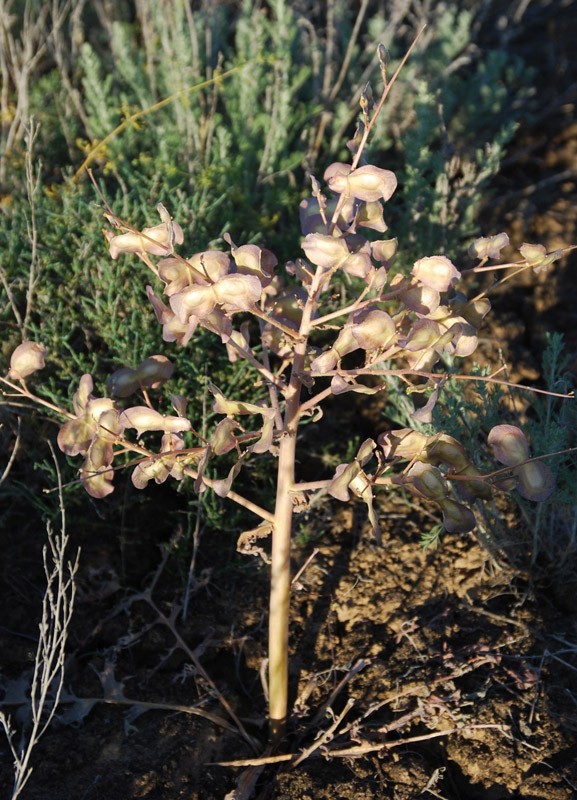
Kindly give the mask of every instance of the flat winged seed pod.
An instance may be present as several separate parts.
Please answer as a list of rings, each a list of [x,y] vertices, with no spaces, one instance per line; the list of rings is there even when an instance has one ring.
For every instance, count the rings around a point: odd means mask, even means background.
[[[386,267],[391,266],[397,253],[398,247],[398,238],[394,238],[389,240],[378,240],[370,243],[372,257]]]
[[[125,410],[120,416],[120,422],[126,428],[135,428],[139,437],[145,432],[151,431],[178,432],[190,430],[191,424],[189,420],[184,418],[167,415],[163,415],[147,406],[136,406]]]
[[[555,479],[549,467],[539,460],[526,461],[530,458],[529,446],[526,436],[520,429],[510,425],[500,425],[493,428],[489,434],[488,441],[492,448],[496,459],[507,466],[513,467],[512,471],[517,479],[517,491],[525,498],[534,501],[545,501],[555,489]]]
[[[470,508],[447,497],[437,501],[441,507],[443,514],[443,525],[448,532],[457,533],[466,533],[474,529],[476,525],[475,517]]]
[[[174,366],[170,360],[164,355],[159,354],[148,357],[141,362],[136,369],[136,373],[139,381],[142,387],[157,388],[170,379],[174,371]]]
[[[441,472],[434,466],[421,462],[417,462],[408,470],[407,477],[409,481],[423,496],[431,499],[438,500],[445,497],[447,493],[447,486]]]
[[[43,346],[32,341],[23,341],[13,352],[10,361],[10,369],[8,373],[8,378],[12,380],[21,380],[29,376],[38,370],[45,367],[45,358],[47,351]]]
[[[488,443],[492,447],[495,458],[500,462],[508,466],[512,466],[521,462],[529,458],[529,445],[526,436],[518,427],[512,425],[504,424],[493,427],[488,436]]]
[[[141,233],[131,232],[112,237],[109,242],[111,258],[116,259],[122,253],[147,253],[153,255],[166,255],[171,249],[169,226],[165,222],[161,224],[150,228],[144,228]],[[181,244],[184,240],[183,231],[177,223],[173,223],[174,243]]]
[[[420,456],[427,444],[429,437],[426,435],[408,428],[404,428],[381,433],[377,439],[377,443],[381,447],[386,458],[390,458],[397,457],[409,459]]]
[[[354,316],[351,328],[351,332],[359,347],[367,351],[382,348],[389,344],[392,339],[396,334],[396,326],[394,321],[390,315],[386,312],[378,309],[374,309],[369,311],[364,311]]]
[[[83,486],[87,493],[96,499],[102,499],[114,491],[113,481],[114,473],[113,469],[108,469],[96,466],[93,462],[88,454],[80,470],[80,479]],[[105,465],[109,467],[112,465]]]
[[[537,274],[548,267],[552,263],[560,258],[563,254],[563,250],[556,250],[548,254],[544,245],[524,243],[520,248],[520,253]]]
[[[135,369],[124,367],[112,373],[107,382],[107,388],[111,395],[115,397],[124,398],[129,396],[135,392],[140,388],[140,380]]]
[[[191,317],[201,320],[209,316],[217,305],[217,298],[214,292],[213,285],[193,285],[185,288],[180,292],[170,297],[170,305],[175,314],[182,325],[186,325],[189,321]]]
[[[453,264],[447,257],[438,255],[419,259],[413,266],[412,273],[423,285],[440,292],[446,291],[453,286],[460,277],[460,273]]]
[[[554,475],[548,466],[540,461],[532,461],[513,469],[513,473],[517,476],[518,482],[516,488],[521,496],[532,501],[540,502],[545,500],[552,494],[555,489],[556,483]]]
[[[216,282],[229,273],[231,264],[231,260],[227,254],[223,252],[214,250],[210,250],[197,253],[186,260],[194,270],[194,283],[207,283]]]
[[[184,346],[189,342],[197,328],[199,322],[198,318],[191,316],[183,324],[179,319],[173,310],[167,307],[160,298],[156,296],[149,284],[146,288],[147,295],[152,305],[158,321],[163,326],[163,341],[170,342],[176,341],[179,345]]]
[[[308,259],[314,264],[321,267],[334,267],[342,263],[351,255],[346,240],[342,237],[325,235],[318,233],[311,233],[306,236],[301,245]]]
[[[489,258],[494,260],[499,259],[503,248],[509,245],[509,238],[507,234],[503,232],[491,237],[482,237],[475,240],[469,248],[468,252],[470,257],[479,259],[480,260]]]
[[[246,274],[232,274],[221,279],[212,286],[214,294],[219,304],[223,305],[225,311],[244,310],[251,310],[260,297],[262,292],[262,283],[256,275]]]
[[[371,202],[382,199],[389,200],[397,186],[397,177],[392,171],[369,165],[363,166],[353,171],[348,166],[348,174],[341,167],[349,165],[337,165],[340,167],[332,173],[329,172],[330,168],[325,172],[325,180],[329,173],[328,182],[330,190],[338,194],[344,194],[362,201]]]

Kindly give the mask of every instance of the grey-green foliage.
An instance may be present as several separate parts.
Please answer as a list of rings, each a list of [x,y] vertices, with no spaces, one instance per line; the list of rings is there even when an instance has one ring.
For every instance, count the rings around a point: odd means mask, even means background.
[[[545,459],[555,476],[556,490],[547,501],[536,506],[526,501],[515,492],[510,495],[520,508],[527,527],[526,543],[533,563],[542,555],[547,567],[562,573],[563,568],[572,565],[577,554],[577,485],[574,479],[577,453],[566,453]],[[471,384],[452,381],[449,390],[445,391],[434,413],[434,423],[426,432],[433,433],[440,430],[462,439],[465,430],[477,463],[481,469],[495,469],[495,463],[487,460],[486,440],[491,427],[505,423],[504,412],[509,413],[511,424],[518,424],[519,420],[506,409],[519,404],[511,401],[511,390],[488,382]],[[529,404],[523,414],[522,426],[529,439],[533,458],[576,446],[577,412],[576,400],[527,392],[522,399]],[[573,355],[566,353],[562,334],[555,333],[547,337],[547,346],[543,354],[542,371],[545,387],[548,391],[568,395],[573,389],[573,377],[565,371]],[[496,509],[493,517],[485,516],[486,526],[492,537],[492,545],[500,547],[508,544],[499,525],[499,513]],[[487,375],[489,371],[475,366],[471,374]],[[514,557],[519,556],[519,541],[512,552]]]
[[[165,352],[176,361],[182,390],[195,398],[206,372],[223,385],[238,378],[236,368],[227,364],[209,334],[200,333],[184,352],[165,344],[143,289],[153,278],[138,259],[124,256],[112,263],[101,230],[105,223],[96,193],[88,182],[76,184],[66,179],[72,165],[77,168],[94,140],[102,140],[130,115],[213,76],[216,70],[251,63],[219,84],[184,94],[130,124],[107,141],[106,148],[91,165],[114,212],[136,227],[157,224],[154,207],[161,200],[185,229],[184,255],[205,249],[228,229],[239,245],[256,239],[273,249],[281,260],[298,256],[298,202],[308,190],[300,163],[309,160],[318,175],[333,158],[349,158],[342,143],[353,134],[359,90],[369,78],[377,94],[381,86],[375,48],[382,36],[397,60],[407,46],[412,26],[402,3],[392,3],[390,16],[367,18],[353,47],[347,48],[359,6],[351,2],[335,2],[331,26],[327,26],[327,9],[317,6],[313,20],[304,17],[301,4],[280,0],[264,5],[245,0],[241,5],[203,3],[193,10],[187,0],[141,1],[131,23],[121,5],[116,6],[117,19],[102,27],[94,16],[85,26],[77,62],[69,64],[68,84],[57,68],[31,82],[30,107],[42,125],[35,155],[44,159],[47,182],[37,199],[39,278],[33,298],[32,334],[47,345],[54,371],[49,390],[55,401],[66,404],[81,372],[104,373],[97,387],[103,392],[105,374],[124,364],[131,366],[155,352]],[[513,95],[520,98],[520,66],[500,52],[467,64],[472,16],[439,6],[432,18],[426,47],[418,48],[409,61],[371,145],[373,162],[399,171],[401,184],[386,213],[393,235],[400,236],[400,266],[409,267],[413,259],[459,245],[483,197],[483,184],[496,171],[504,143],[512,130]],[[31,253],[21,153],[13,153],[10,204],[3,209],[7,224],[0,229],[0,253],[17,303],[24,306]],[[4,358],[19,341],[20,333],[3,296],[1,316]],[[459,165],[444,147],[438,104],[443,103],[448,147],[458,147]],[[350,63],[339,87],[340,70],[347,57]]]
[[[482,59],[474,59],[470,51],[471,12],[451,8],[444,9],[438,20],[438,36],[429,45],[422,64],[409,63],[403,79],[407,84],[401,106],[411,97],[412,109],[405,108],[405,115],[414,117],[414,123],[399,134],[404,152],[398,180],[403,188],[402,201],[403,207],[394,232],[407,247],[402,254],[402,264],[407,267],[424,253],[459,253],[467,239],[474,237],[476,213],[486,196],[487,186],[498,170],[506,148],[516,129],[520,106],[527,95],[527,82],[530,78],[521,60],[499,51],[487,51]],[[391,124],[390,110],[387,119]]]
[[[577,485],[575,481],[576,453],[568,453],[547,459],[547,463],[555,474],[557,485],[556,491],[547,502],[534,509],[530,504],[520,500],[524,516],[533,535],[532,560],[536,560],[540,554],[544,555],[548,564],[552,564],[561,572],[564,566],[573,564],[577,553]],[[531,442],[533,455],[555,452],[576,446],[577,414],[575,399],[565,399],[548,395],[539,395],[532,399],[532,412],[525,426]],[[567,371],[567,367],[573,356],[566,351],[562,334],[554,333],[548,337],[547,347],[543,356],[542,372],[546,387],[549,391],[566,394],[573,390],[574,378]]]

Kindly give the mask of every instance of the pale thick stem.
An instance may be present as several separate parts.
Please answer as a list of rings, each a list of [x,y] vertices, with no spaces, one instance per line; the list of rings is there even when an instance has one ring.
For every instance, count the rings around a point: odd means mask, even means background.
[[[313,303],[310,299],[305,308],[301,325],[302,340],[296,346],[290,383],[286,396],[286,404],[283,435],[280,442],[276,500],[272,542],[269,629],[269,711],[271,744],[278,745],[283,738],[286,728],[288,701],[288,640],[290,595],[291,591],[290,554],[293,502],[291,494],[295,478],[296,435],[298,426],[302,380],[300,376],[304,368],[305,354]]]
[[[279,458],[277,492],[272,550],[269,628],[269,686],[270,708],[270,736],[273,744],[279,743],[285,734],[288,702],[288,643],[290,588],[290,551],[293,505],[290,490],[294,482],[294,470],[296,443],[296,432],[286,433],[281,441]]]

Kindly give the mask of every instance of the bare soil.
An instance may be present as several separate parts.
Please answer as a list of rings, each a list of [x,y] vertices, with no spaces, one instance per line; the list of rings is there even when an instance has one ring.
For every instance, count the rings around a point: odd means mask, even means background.
[[[264,798],[416,798],[431,792],[445,798],[570,800],[577,790],[577,712],[574,689],[577,666],[577,626],[573,596],[559,595],[469,536],[444,535],[440,548],[424,552],[418,542],[431,519],[392,496],[380,506],[385,535],[381,548],[370,539],[363,506],[343,507],[329,500],[304,521],[294,552],[295,573],[317,546],[318,550],[295,587],[291,631],[291,690],[296,707],[283,753],[313,748],[302,764],[272,763],[257,772],[254,796]],[[165,620],[178,618],[183,598],[169,560],[146,577],[146,555],[139,565],[131,560],[130,589],[122,589],[116,531],[103,536],[77,530],[72,535],[83,547],[79,600],[75,616],[67,678],[68,695],[61,708],[63,722],[54,725],[34,753],[34,772],[23,797],[38,800],[151,798],[160,800],[224,798],[246,774],[243,768],[218,764],[262,756],[266,739],[265,704],[259,674],[266,647],[267,572],[233,560],[194,594],[188,619],[175,624],[188,652],[179,646]],[[12,631],[35,630],[23,617],[31,599],[23,578],[34,579],[35,564],[25,565],[26,537],[13,538],[5,563],[21,565],[3,580],[28,598],[4,607],[11,631],[1,630],[6,678],[18,678],[35,647]],[[249,736],[263,743],[256,753],[239,733],[216,696],[214,685],[230,705]],[[234,545],[228,536],[203,543],[208,561]],[[140,553],[154,552],[154,536],[141,526]],[[348,700],[353,703],[330,737],[318,744],[318,739],[344,711]],[[9,797],[10,766],[6,761],[2,773],[3,796]],[[190,651],[214,684],[210,686],[191,661]],[[193,713],[195,708],[224,722],[220,724]],[[105,702],[80,702],[77,698],[105,698]]]

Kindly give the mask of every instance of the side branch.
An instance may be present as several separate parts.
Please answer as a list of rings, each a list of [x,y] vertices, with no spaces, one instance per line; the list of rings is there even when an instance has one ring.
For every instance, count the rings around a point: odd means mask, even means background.
[[[535,393],[568,399],[574,399],[574,392],[566,393],[559,393],[527,386],[489,376],[477,376],[461,374],[456,374],[445,376],[436,373],[410,369],[411,368],[383,369],[361,368],[348,370],[330,370],[326,372],[308,371],[303,374],[307,377],[320,378],[332,377],[337,375],[345,377],[355,377],[365,375],[388,376],[399,376],[412,375],[429,379],[458,380],[493,383],[507,386],[514,389],[520,389]],[[326,396],[326,389],[302,405],[310,407],[316,404],[321,396]]]

